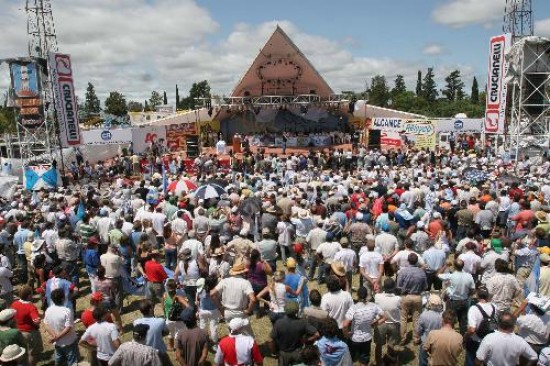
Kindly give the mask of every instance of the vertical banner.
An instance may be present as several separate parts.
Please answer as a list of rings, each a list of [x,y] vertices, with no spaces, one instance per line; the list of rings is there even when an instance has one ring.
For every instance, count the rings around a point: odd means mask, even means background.
[[[60,133],[60,142],[63,147],[75,146],[81,144],[81,139],[78,121],[78,109],[74,87],[71,61],[69,55],[54,53],[49,53],[49,65],[55,102],[56,110]]]
[[[504,126],[506,114],[507,86],[505,80],[508,69],[508,62],[505,57],[507,52],[511,46],[511,34],[504,34],[490,38],[490,48],[488,68],[487,95],[486,99],[485,130],[486,133],[504,133]]]
[[[28,128],[36,127],[42,124],[44,120],[43,101],[41,95],[41,86],[40,81],[39,68],[37,64],[31,61],[14,61],[10,63],[10,73],[15,106],[18,110],[21,124]]]

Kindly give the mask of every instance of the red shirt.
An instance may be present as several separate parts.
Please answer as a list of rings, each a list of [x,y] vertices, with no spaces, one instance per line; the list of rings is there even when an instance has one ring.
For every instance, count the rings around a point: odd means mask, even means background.
[[[93,316],[93,312],[91,309],[87,309],[82,313],[81,317],[81,321],[83,325],[87,328],[97,322],[95,318]],[[110,314],[106,320],[107,322],[112,323],[113,321],[111,316]]]
[[[14,317],[17,329],[22,332],[31,332],[39,329],[34,322],[36,320],[40,320],[40,316],[37,309],[35,305],[29,302],[19,300],[12,303],[11,308],[17,311]]]
[[[145,273],[149,282],[158,283],[163,283],[168,277],[162,265],[152,260],[150,260],[145,263],[144,270]]]
[[[251,336],[238,335],[234,336],[230,335],[220,339],[219,346],[223,359],[223,363],[226,365],[235,366],[248,365],[252,364],[252,360],[255,364],[260,364],[264,361],[257,344]],[[238,359],[240,355],[242,359]]]

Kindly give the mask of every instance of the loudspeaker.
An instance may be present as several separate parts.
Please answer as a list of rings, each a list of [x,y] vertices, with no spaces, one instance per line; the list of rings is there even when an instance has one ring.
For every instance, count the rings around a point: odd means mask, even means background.
[[[200,152],[199,145],[199,139],[198,135],[187,135],[186,137],[186,141],[187,157],[193,158],[198,156]]]
[[[379,130],[371,130],[369,131],[368,142],[368,148],[371,149],[380,149],[381,143],[381,131]]]

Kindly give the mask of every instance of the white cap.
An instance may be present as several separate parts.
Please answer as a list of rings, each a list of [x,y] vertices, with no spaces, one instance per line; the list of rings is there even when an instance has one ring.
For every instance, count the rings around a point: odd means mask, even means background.
[[[233,318],[229,323],[229,327],[232,332],[237,331],[248,325],[249,323],[248,319],[238,318]]]

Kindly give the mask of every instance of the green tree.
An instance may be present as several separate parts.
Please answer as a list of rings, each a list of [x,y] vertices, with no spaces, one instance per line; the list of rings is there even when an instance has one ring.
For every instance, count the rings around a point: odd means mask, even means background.
[[[13,108],[9,108],[4,106],[0,106],[0,134],[9,133],[16,133],[16,125],[14,112]]]
[[[464,83],[461,79],[461,75],[459,70],[453,70],[445,79],[446,85],[444,91],[443,89],[442,94],[446,97],[448,101],[452,102],[458,100],[462,100],[464,97]]]
[[[202,81],[197,83],[193,83],[190,89],[188,97],[184,99],[183,104],[184,109],[195,109],[201,105],[195,100],[198,98],[211,98],[211,89],[209,84],[207,80]]]
[[[94,86],[92,83],[88,82],[88,85],[86,91],[85,97],[84,108],[85,112],[89,115],[98,115],[100,112],[100,101],[96,94]]]
[[[163,101],[164,105],[167,105],[168,103],[166,91],[164,91],[163,94]]]
[[[416,92],[416,96],[420,97],[421,95],[422,97],[422,73],[419,69],[418,72],[417,77]]]
[[[372,78],[371,85],[369,89],[369,103],[375,105],[379,106],[384,107],[388,106],[388,103],[390,99],[390,94],[389,89],[386,82],[386,78],[381,75],[377,75]]]
[[[396,98],[407,91],[406,86],[403,75],[397,75],[397,76],[394,82],[394,86],[390,92],[391,97],[392,101],[392,105],[393,107]]]
[[[433,68],[429,68],[423,80],[422,85],[422,94],[425,99],[430,103],[434,102],[437,98],[439,93],[438,93],[434,75]]]
[[[142,112],[144,109],[144,107],[142,103],[135,101],[129,101],[128,104],[128,111],[131,112]]]
[[[176,83],[176,107],[175,105],[176,111],[180,106],[180,99],[178,86]]]
[[[476,104],[479,103],[479,96],[480,98],[479,91],[479,87],[478,82],[476,77],[473,78],[473,79],[471,91],[471,95],[470,99],[472,103]]]
[[[109,97],[105,101],[105,112],[117,116],[124,116],[128,113],[128,108],[125,97],[120,92],[114,91],[109,93]]]
[[[163,104],[163,99],[161,95],[157,91],[153,91],[150,98],[149,99],[149,107],[152,111],[156,110],[156,107]]]

